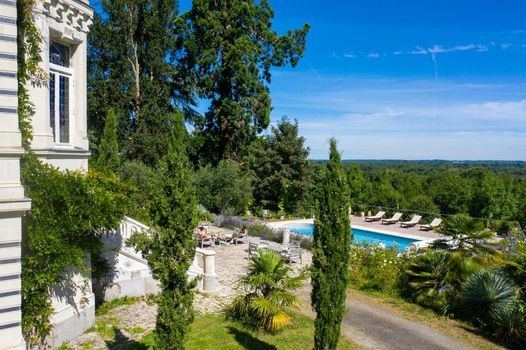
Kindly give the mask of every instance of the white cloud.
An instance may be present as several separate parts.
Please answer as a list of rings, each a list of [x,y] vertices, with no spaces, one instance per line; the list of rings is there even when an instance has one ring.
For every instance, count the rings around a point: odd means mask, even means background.
[[[349,53],[347,53],[343,55],[344,57],[349,58],[356,58],[357,56],[357,55]]]
[[[369,53],[367,56],[367,58],[379,58],[380,56],[380,54],[379,53],[373,52],[374,53]]]
[[[502,49],[506,49],[512,46],[512,44],[510,43],[503,43],[500,45]]]
[[[407,52],[407,54],[418,55],[433,55],[446,53],[466,51],[476,50],[478,52],[483,52],[488,51],[488,46],[481,44],[475,44],[471,43],[471,44],[453,46],[451,47],[445,47],[441,45],[434,45],[433,47],[425,48],[418,46],[412,51]]]

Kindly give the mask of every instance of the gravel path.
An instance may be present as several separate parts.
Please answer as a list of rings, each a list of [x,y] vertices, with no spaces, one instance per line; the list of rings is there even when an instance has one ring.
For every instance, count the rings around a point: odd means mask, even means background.
[[[363,300],[353,299],[347,300],[347,307],[350,311],[345,317],[343,321],[343,327],[348,329],[351,333],[355,333],[356,337],[351,338],[357,342],[362,342],[364,346],[370,347],[376,349],[398,349],[403,350],[415,349],[438,350],[452,349],[459,350],[467,350],[471,348],[432,328],[400,317],[391,313],[386,312],[386,310],[364,303]]]
[[[447,349],[462,350],[471,350],[472,348],[431,327],[403,318],[395,314],[389,309],[368,303],[366,299],[354,297],[347,299],[347,306],[348,312],[342,322],[342,332],[356,343],[368,349],[389,350],[443,350]],[[300,291],[300,296],[303,301],[303,312],[314,318],[315,314],[310,308],[310,285]]]

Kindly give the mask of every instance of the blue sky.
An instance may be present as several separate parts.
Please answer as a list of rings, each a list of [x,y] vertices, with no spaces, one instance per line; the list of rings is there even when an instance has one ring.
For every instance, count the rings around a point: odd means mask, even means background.
[[[274,68],[271,89],[273,103],[272,122],[284,115],[298,119],[301,133],[305,136],[313,158],[327,158],[329,137],[336,137],[345,159],[474,159],[526,160],[526,19],[526,2],[503,0],[454,1],[404,0],[337,0],[320,2],[311,0],[270,0],[275,12],[275,29],[280,32],[299,27],[306,22],[311,24],[305,55],[296,68]],[[185,0],[180,3],[183,11],[189,8],[191,1]]]

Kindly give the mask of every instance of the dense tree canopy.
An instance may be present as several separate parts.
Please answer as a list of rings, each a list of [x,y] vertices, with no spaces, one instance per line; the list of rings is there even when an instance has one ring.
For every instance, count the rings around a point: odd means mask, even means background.
[[[288,118],[284,117],[273,127],[270,135],[261,138],[252,144],[248,154],[245,158],[246,165],[254,177],[254,205],[274,210],[282,209],[291,214],[296,210],[299,203],[305,196],[311,185],[310,170],[308,160],[309,149],[305,145],[305,138],[299,135],[298,125],[297,121],[291,122]]]
[[[97,144],[103,127],[107,109],[114,108],[119,118],[118,123],[118,131],[120,147],[127,159],[133,159],[154,165],[166,152],[171,126],[171,115],[180,108],[187,109],[192,100],[192,86],[188,74],[184,74],[181,50],[181,44],[178,40],[177,12],[178,8],[176,0],[149,1],[145,0],[102,0],[101,5],[103,15],[95,14],[94,22],[91,28],[88,59],[88,112],[91,143]]]
[[[210,101],[210,105],[203,117],[194,118],[196,147],[201,159],[217,164],[223,158],[239,159],[258,134],[268,127],[270,121],[271,101],[269,90],[271,78],[271,67],[288,65],[295,66],[303,54],[309,25],[305,25],[302,29],[289,31],[284,35],[279,35],[272,27],[273,11],[268,1],[238,0],[226,1],[194,0],[190,11],[183,16],[188,27],[184,37],[184,44],[188,57],[188,62],[193,71],[197,86],[199,96]]]
[[[453,215],[461,213],[468,214],[474,217],[495,221],[517,221],[524,227],[526,223],[525,207],[524,202],[526,190],[526,182],[522,175],[513,175],[498,168],[491,170],[478,164],[461,170],[450,167],[441,167],[435,170],[434,165],[416,161],[414,166],[407,165],[399,170],[394,170],[388,163],[369,163],[348,165],[347,178],[353,194],[352,199],[354,211],[369,210],[375,211],[379,206],[390,211],[402,211],[409,216],[413,213],[419,213],[424,215],[424,219],[428,221],[439,215]],[[521,174],[520,169],[514,173]]]
[[[237,214],[242,214],[247,210],[252,199],[252,190],[250,178],[243,173],[239,164],[232,160],[221,160],[216,168],[210,165],[200,168],[196,175],[195,184],[199,191],[197,191],[197,197],[200,203],[207,209],[212,212],[228,215]]]

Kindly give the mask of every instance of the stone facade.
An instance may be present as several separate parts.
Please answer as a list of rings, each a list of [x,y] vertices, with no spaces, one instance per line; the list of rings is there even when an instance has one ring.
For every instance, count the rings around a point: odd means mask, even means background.
[[[37,26],[42,36],[42,67],[50,76],[49,84],[41,86],[29,86],[36,113],[32,121],[34,139],[30,145],[39,158],[61,169],[78,170],[87,170],[89,153],[87,134],[87,104],[86,81],[87,36],[93,13],[88,0],[38,0],[34,15]],[[20,181],[20,158],[23,153],[17,115],[17,0],[0,0],[0,267],[0,345],[0,349],[25,349],[21,331],[21,252],[22,230],[21,218],[24,212],[30,209],[31,201],[25,197]],[[50,344],[56,345],[81,333],[93,323],[95,305],[90,281],[83,278],[75,271],[64,271],[78,287],[74,290],[55,290],[52,302],[56,312],[53,317],[54,331]]]
[[[77,170],[84,171],[88,170],[89,147],[87,135],[87,38],[94,11],[87,0],[39,0],[35,9],[34,19],[42,38],[41,51],[41,68],[50,75],[48,84],[40,86],[30,86],[30,97],[35,106],[35,114],[32,121],[33,131],[32,149],[40,159],[63,170]],[[53,327],[52,336],[49,341],[52,346],[56,346],[81,334],[93,324],[95,316],[95,300],[90,279],[83,276],[77,271],[65,271],[64,276],[74,288],[58,286],[52,291],[52,302],[55,312],[52,318]]]
[[[26,210],[30,209],[30,200],[24,196],[24,191],[20,181],[20,157],[23,152],[21,145],[21,136],[18,126],[17,103],[17,52],[16,1],[0,0],[0,267],[0,340],[0,349],[24,349],[25,345],[22,337],[21,328],[21,241],[22,237],[21,226],[21,217]]]
[[[86,86],[87,62],[87,42],[88,28],[92,21],[93,11],[88,0],[39,0],[36,10],[35,20],[42,36],[42,68],[50,74],[50,83],[46,86],[32,86],[30,91],[36,112],[33,122],[33,139],[31,147],[40,158],[59,168],[73,170],[88,169],[89,148],[87,134],[87,90]]]

